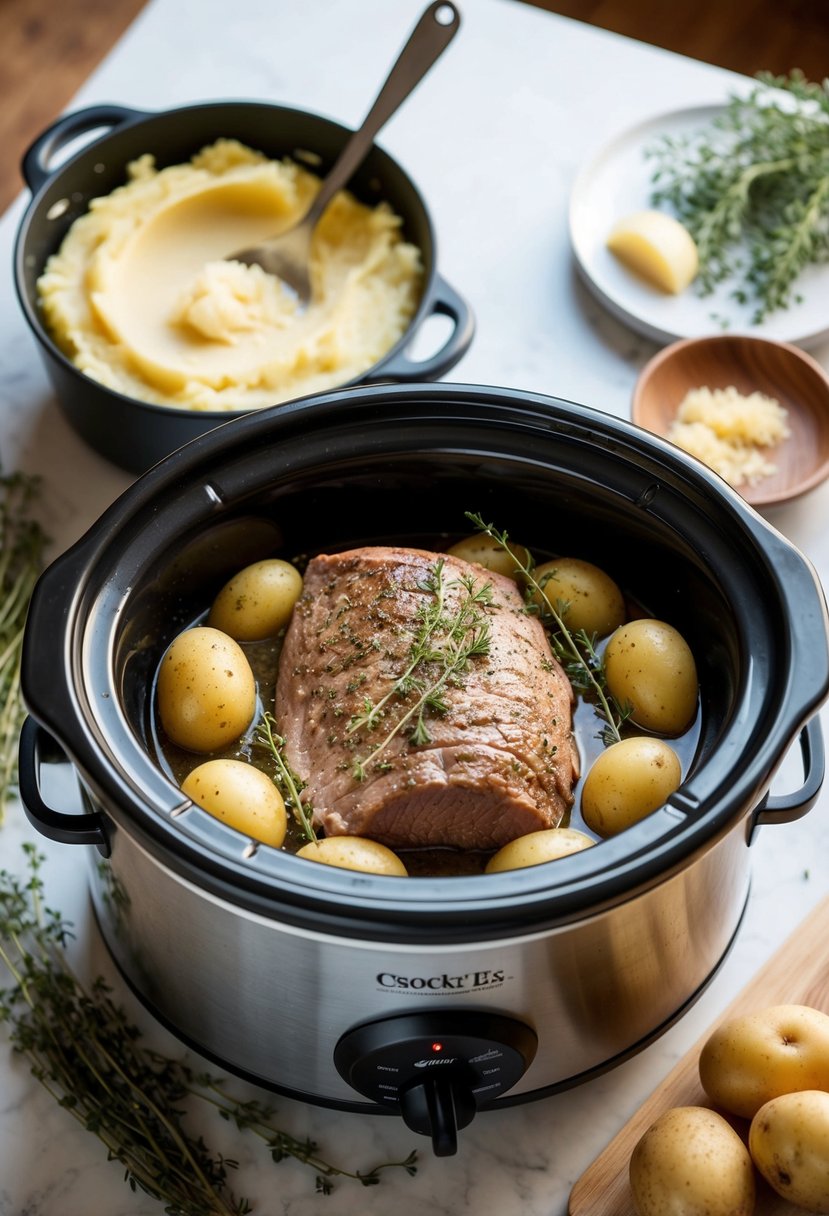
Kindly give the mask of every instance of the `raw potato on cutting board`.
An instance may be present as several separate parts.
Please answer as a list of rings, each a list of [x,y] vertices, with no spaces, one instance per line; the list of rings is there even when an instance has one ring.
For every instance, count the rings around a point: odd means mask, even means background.
[[[713,1025],[679,1062],[668,1076],[578,1180],[572,1189],[568,1210],[569,1216],[629,1216],[634,1211],[628,1178],[630,1156],[643,1133],[664,1111],[677,1106],[712,1106],[701,1086],[698,1069],[699,1055],[712,1030]],[[829,957],[815,946],[829,939],[829,897],[822,901],[724,1012],[718,1022],[776,1004],[804,1004],[829,1013]],[[776,1195],[757,1173],[757,1197],[755,1216],[804,1216],[804,1211]],[[745,1120],[734,1123],[747,1136],[749,1123]]]

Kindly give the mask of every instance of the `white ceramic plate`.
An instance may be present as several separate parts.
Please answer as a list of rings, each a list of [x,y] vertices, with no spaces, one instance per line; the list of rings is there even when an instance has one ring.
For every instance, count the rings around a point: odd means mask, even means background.
[[[581,169],[573,188],[570,205],[570,238],[577,264],[589,288],[617,318],[654,341],[662,343],[723,332],[739,332],[809,346],[829,338],[829,266],[810,267],[801,274],[796,287],[803,300],[773,314],[760,324],[752,324],[752,304],[740,305],[731,296],[737,282],[722,283],[714,294],[700,298],[692,286],[678,296],[667,295],[635,278],[607,249],[604,241],[615,222],[633,211],[651,207],[651,177],[655,163],[645,158],[644,149],[653,146],[664,135],[686,135],[708,125],[725,107],[706,105],[665,113],[644,122],[611,140]]]

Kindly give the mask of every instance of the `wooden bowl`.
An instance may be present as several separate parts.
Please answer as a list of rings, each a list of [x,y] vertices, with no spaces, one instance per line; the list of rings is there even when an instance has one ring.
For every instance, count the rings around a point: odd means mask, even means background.
[[[632,404],[632,421],[665,439],[686,392],[695,388],[725,389],[732,386],[745,396],[756,390],[776,399],[788,412],[789,437],[764,452],[777,471],[755,484],[736,487],[743,498],[754,506],[778,504],[811,490],[829,476],[829,376],[813,358],[791,344],[745,335],[721,335],[678,341],[664,349],[645,365],[635,386]]]

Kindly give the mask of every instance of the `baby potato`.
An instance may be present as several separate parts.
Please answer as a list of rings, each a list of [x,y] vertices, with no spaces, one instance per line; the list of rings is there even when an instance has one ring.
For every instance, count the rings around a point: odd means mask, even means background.
[[[690,725],[696,713],[698,693],[697,671],[691,650],[679,632],[664,621],[645,618],[632,621],[619,627],[611,636],[604,654],[604,665],[608,687],[619,704],[629,703],[632,708],[632,719],[637,725],[661,734],[678,735]]]
[[[407,870],[399,857],[384,845],[367,838],[340,835],[327,837],[310,842],[299,849],[296,855],[305,859],[331,866],[382,875],[407,876]]]
[[[662,740],[638,735],[613,744],[599,755],[589,770],[582,789],[582,815],[588,827],[602,837],[614,835],[631,826],[664,804],[669,795],[680,786],[681,778],[681,765],[676,753]]]
[[[157,698],[159,717],[164,730],[173,743],[190,751],[205,753],[227,746],[240,736],[249,725],[254,715],[256,691],[254,677],[246,656],[236,641],[215,628],[200,626],[187,630],[174,639],[164,656],[158,673]]]
[[[302,591],[303,581],[299,571],[288,562],[278,559],[266,559],[247,566],[228,581],[218,594],[211,608],[207,623],[239,641],[255,641],[273,636],[289,622],[294,606]]]
[[[769,1184],[781,1197],[811,1213],[829,1214],[829,1093],[815,1089],[778,1096],[761,1107],[752,1121],[749,1133],[749,1148],[754,1164]]]
[[[640,1216],[727,1216],[752,1216],[755,1200],[755,1183],[751,1159],[741,1139],[721,1115],[705,1108],[690,1106],[670,1109],[658,1118],[643,1135],[633,1150],[629,1166],[629,1179],[636,1212]]]
[[[214,759],[201,764],[191,771],[182,783],[183,792],[206,811],[248,837],[275,847],[282,846],[287,828],[287,817],[283,798],[271,780],[260,770],[245,762],[231,759]]]
[[[528,833],[511,841],[496,852],[490,859],[485,868],[485,873],[493,873],[541,864],[582,850],[592,846],[595,842],[585,834],[573,829],[555,828]]]
[[[604,571],[589,562],[575,558],[562,558],[540,564],[534,571],[534,578],[540,585],[552,607],[556,609],[557,601],[565,601],[567,606],[562,616],[568,627],[575,631],[583,629],[588,635],[606,636],[621,625],[625,618],[625,603],[619,587]],[[542,610],[546,607],[540,594],[536,592],[532,598]]]
[[[728,1020],[715,1030],[704,1045],[699,1060],[700,1080],[708,1096],[716,1105],[733,1114],[751,1119],[766,1102],[785,1093],[814,1089],[829,1090],[829,1016],[818,1010],[802,1005],[778,1005]]]
[[[520,570],[516,562],[500,545],[495,539],[483,533],[478,533],[466,537],[449,548],[448,553],[462,560],[478,564],[493,572],[515,579],[521,578]],[[509,541],[510,548],[520,563],[526,564],[529,558],[528,550],[522,545]]]

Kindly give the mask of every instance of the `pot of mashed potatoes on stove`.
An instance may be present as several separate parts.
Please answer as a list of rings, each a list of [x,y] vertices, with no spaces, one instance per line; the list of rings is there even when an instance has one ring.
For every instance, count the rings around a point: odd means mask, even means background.
[[[304,215],[348,132],[325,118],[260,103],[213,103],[152,115],[110,106],[96,107],[59,120],[33,144],[23,163],[34,196],[17,236],[16,275],[20,299],[68,418],[84,438],[115,463],[138,473],[186,441],[231,418],[329,389],[377,380],[435,379],[458,361],[471,340],[473,325],[470,309],[437,273],[432,225],[419,194],[397,164],[375,147],[349,187],[335,196],[316,227],[311,256],[312,301],[303,309],[276,276],[232,260],[232,253],[291,227]],[[417,362],[405,353],[415,331],[429,313],[444,313],[453,323],[451,336],[434,356]],[[59,148],[95,125],[113,128],[53,172],[50,163]]]

